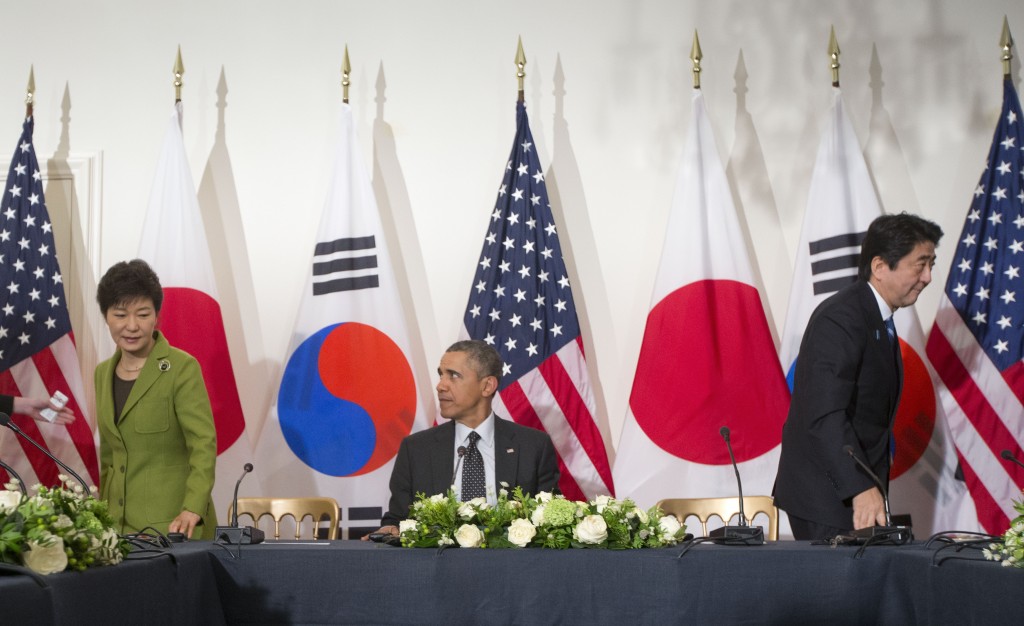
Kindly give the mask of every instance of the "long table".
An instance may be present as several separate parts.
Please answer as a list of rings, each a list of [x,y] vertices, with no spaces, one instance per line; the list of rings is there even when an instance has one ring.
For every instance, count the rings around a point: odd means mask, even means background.
[[[27,576],[0,575],[0,614],[4,623],[293,624],[407,624],[740,623],[983,624],[1020,623],[1019,598],[1024,597],[1024,572],[989,562],[954,558],[950,550],[936,556],[920,544],[870,547],[858,557],[856,548],[812,545],[801,542],[778,542],[756,547],[696,546],[679,558],[679,548],[635,551],[577,550],[412,550],[354,541],[226,546],[195,542],[170,548],[171,556],[79,573],[63,573],[45,577],[45,589]]]

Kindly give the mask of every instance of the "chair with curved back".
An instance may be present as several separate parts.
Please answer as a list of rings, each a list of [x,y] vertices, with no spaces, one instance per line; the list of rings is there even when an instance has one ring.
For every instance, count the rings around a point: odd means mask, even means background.
[[[238,498],[238,516],[247,515],[253,519],[253,524],[258,527],[260,518],[268,515],[274,520],[274,540],[280,540],[280,527],[282,519],[291,515],[295,522],[295,540],[300,539],[302,522],[306,517],[312,517],[312,539],[317,540],[321,521],[326,517],[330,523],[327,532],[327,540],[337,539],[340,514],[338,505],[335,499],[328,497],[298,497],[290,498],[252,497],[250,498]],[[233,506],[229,505],[228,520],[232,517]]]
[[[673,514],[683,523],[686,518],[692,516],[700,520],[702,535],[707,536],[707,523],[712,516],[719,516],[723,521],[723,525],[727,525],[732,517],[739,514],[739,497],[714,497],[712,498],[673,498],[660,500],[657,504],[665,513]],[[765,514],[769,521],[765,539],[778,541],[779,512],[771,496],[745,496],[743,500],[744,512],[749,523],[759,513]]]

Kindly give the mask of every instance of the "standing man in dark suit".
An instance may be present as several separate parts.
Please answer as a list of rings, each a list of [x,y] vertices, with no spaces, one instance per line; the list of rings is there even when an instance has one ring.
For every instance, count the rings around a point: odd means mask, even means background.
[[[389,510],[382,520],[381,532],[398,533],[397,524],[407,517],[416,493],[431,495],[446,493],[451,487],[463,501],[483,496],[493,505],[503,482],[510,490],[520,486],[526,493],[553,492],[558,488],[559,472],[554,445],[546,433],[496,417],[491,407],[501,376],[502,364],[498,353],[484,341],[470,340],[454,343],[443,356],[438,369],[440,379],[436,387],[441,416],[451,421],[406,437],[400,445],[390,481],[391,496]]]
[[[879,217],[870,224],[862,245],[858,280],[821,303],[810,317],[797,358],[791,407],[783,431],[781,455],[775,487],[775,503],[788,514],[795,539],[826,539],[858,529],[887,523],[883,495],[870,477],[843,451],[846,445],[887,485],[888,481],[892,427],[902,387],[902,362],[892,317],[897,309],[914,304],[922,290],[931,282],[936,247],[943,233],[938,224],[904,213]]]

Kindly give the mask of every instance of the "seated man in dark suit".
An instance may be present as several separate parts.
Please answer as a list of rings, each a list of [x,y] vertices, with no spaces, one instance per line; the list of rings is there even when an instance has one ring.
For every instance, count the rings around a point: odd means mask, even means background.
[[[399,521],[407,518],[417,492],[429,495],[442,494],[453,488],[462,501],[484,496],[493,505],[503,482],[511,490],[518,486],[528,493],[553,492],[557,489],[559,470],[554,446],[546,433],[499,418],[493,413],[491,405],[498,388],[503,365],[498,353],[484,341],[472,340],[454,343],[443,356],[438,371],[440,378],[436,388],[441,416],[451,421],[411,435],[403,440],[398,451],[390,481],[391,500],[379,532],[397,534]]]

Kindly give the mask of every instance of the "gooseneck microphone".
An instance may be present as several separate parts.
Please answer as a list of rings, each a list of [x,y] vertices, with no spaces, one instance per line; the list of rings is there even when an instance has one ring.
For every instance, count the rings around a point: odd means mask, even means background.
[[[855,538],[868,539],[879,537],[899,543],[905,543],[911,539],[911,526],[892,525],[891,519],[889,497],[887,490],[880,479],[865,462],[856,456],[853,446],[848,444],[843,446],[843,451],[854,460],[859,467],[871,478],[882,494],[885,514],[885,526],[872,526],[860,529],[856,529],[851,533]]]
[[[227,544],[258,544],[264,541],[265,533],[258,528],[252,526],[238,527],[238,490],[244,477],[254,469],[252,463],[246,463],[243,468],[243,472],[236,484],[234,491],[230,526],[218,526],[215,530],[215,540]]]
[[[880,491],[883,498],[885,513],[885,520],[886,526],[891,526],[891,518],[888,493],[884,485],[878,476],[860,459],[856,455],[851,445],[845,445],[842,450],[854,460],[859,467],[871,478]]]
[[[5,426],[30,443],[60,467],[74,477],[82,486],[86,494],[91,494],[89,486],[72,468],[59,459],[21,430],[11,419],[10,415],[0,412],[0,426]]]
[[[764,545],[764,536],[762,527],[749,526],[745,516],[742,485],[738,468],[731,445],[730,432],[728,426],[722,426],[719,432],[727,445],[731,462],[736,476],[739,496],[739,526],[733,526],[728,525],[712,530],[708,535],[715,543],[727,545]]]
[[[241,483],[245,476],[253,470],[253,465],[250,463],[246,463],[243,468],[243,472],[236,484],[233,495],[233,501],[232,514],[230,524],[233,527],[238,527],[238,491]]]
[[[16,480],[23,495],[27,496],[27,491],[24,483],[21,478],[18,474],[12,467],[1,461],[0,462],[0,468],[3,468],[10,476],[12,478]]]
[[[725,440],[736,477],[738,489],[739,501],[739,526],[748,526],[746,519],[744,509],[744,504],[741,480],[734,454],[731,446],[730,431],[727,426],[722,426],[720,430],[720,434]]]
[[[450,483],[452,489],[454,489],[455,481],[459,468],[464,457],[467,451],[466,446],[460,446],[457,450],[457,455],[458,457],[457,462],[453,471],[452,476]]]
[[[1001,453],[1001,457],[1006,460],[1010,461],[1023,468],[1024,468],[1024,462],[1020,461],[1009,449],[1004,449]]]

